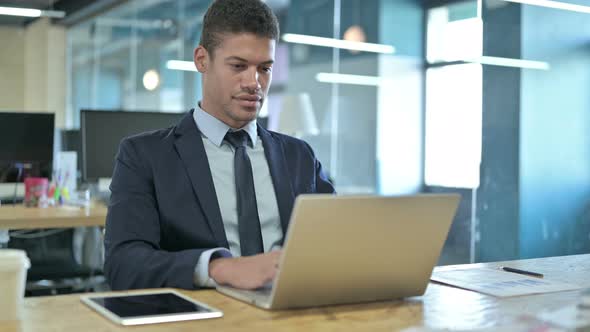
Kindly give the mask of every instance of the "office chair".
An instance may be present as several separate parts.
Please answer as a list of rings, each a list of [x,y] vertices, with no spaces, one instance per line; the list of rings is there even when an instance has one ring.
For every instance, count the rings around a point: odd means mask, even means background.
[[[27,274],[27,285],[25,295],[30,296],[50,295],[82,292],[91,290],[96,286],[104,282],[104,277],[101,270],[97,268],[81,264],[76,260],[74,246],[74,229],[50,229],[52,230],[18,231],[12,231],[8,247],[25,250],[31,262],[31,266]]]

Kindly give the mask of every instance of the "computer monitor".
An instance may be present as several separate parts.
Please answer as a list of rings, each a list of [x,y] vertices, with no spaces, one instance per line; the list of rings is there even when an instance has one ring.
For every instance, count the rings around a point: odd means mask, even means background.
[[[60,137],[59,147],[58,152],[76,152],[76,167],[75,172],[74,183],[78,183],[81,179],[82,165],[82,147],[80,129],[64,129],[59,131]],[[59,159],[54,165],[59,163],[63,160]],[[58,144],[57,139],[55,144]]]
[[[22,182],[24,177],[31,176],[51,177],[53,157],[55,117],[53,113],[0,112],[0,183],[9,183]]]
[[[93,182],[101,178],[110,178],[113,172],[114,162],[121,140],[126,137],[143,132],[165,128],[177,124],[185,113],[142,112],[134,111],[113,111],[91,110],[81,110],[81,126],[80,131],[82,143],[82,175],[85,182]]]
[[[60,151],[74,151],[81,155],[81,141],[80,130],[72,129],[60,130],[61,138],[61,146]]]

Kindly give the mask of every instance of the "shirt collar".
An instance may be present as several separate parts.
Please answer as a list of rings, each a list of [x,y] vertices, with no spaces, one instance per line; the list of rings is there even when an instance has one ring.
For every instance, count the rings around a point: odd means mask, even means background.
[[[225,136],[228,131],[236,131],[236,130],[210,114],[206,112],[201,108],[199,103],[197,108],[194,110],[193,115],[194,120],[201,133],[214,144],[219,147],[220,147],[223,142]],[[257,126],[255,119],[240,129],[246,131],[250,138],[252,143],[252,147],[255,147],[257,142]]]

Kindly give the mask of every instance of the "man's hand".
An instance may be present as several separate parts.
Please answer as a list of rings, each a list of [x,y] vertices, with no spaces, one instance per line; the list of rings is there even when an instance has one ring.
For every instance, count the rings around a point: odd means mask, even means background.
[[[217,283],[221,285],[228,285],[236,288],[245,289],[254,289],[259,288],[272,281],[277,274],[279,261],[282,251],[279,250],[268,253],[245,257],[229,258],[220,258],[213,260],[209,263],[209,275]]]

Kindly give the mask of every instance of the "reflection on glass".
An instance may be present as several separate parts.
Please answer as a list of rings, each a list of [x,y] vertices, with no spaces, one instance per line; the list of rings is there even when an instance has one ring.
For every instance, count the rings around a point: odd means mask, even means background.
[[[474,59],[478,58],[482,55],[483,35],[483,24],[481,18],[477,17],[477,1],[466,1],[457,3],[447,6],[432,9],[428,12],[427,35],[427,59],[428,63],[447,62],[468,59]]]
[[[479,166],[481,158],[482,84],[482,69],[480,64],[464,64],[427,69],[426,115],[426,136],[425,181],[427,185],[460,188],[477,188],[479,184]]]

